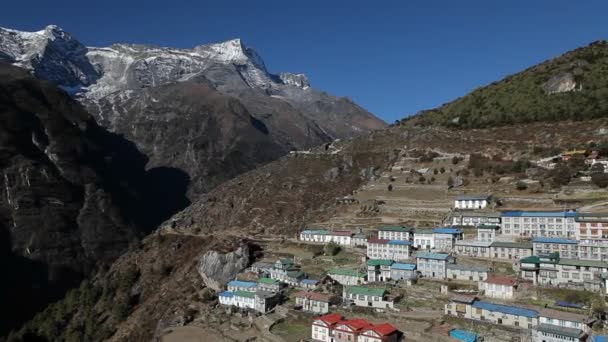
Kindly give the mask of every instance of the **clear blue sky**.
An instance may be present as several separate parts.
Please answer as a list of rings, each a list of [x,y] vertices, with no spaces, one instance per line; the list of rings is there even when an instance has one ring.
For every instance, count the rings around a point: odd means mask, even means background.
[[[577,1],[573,0],[519,1],[468,0],[422,1],[407,0],[363,1],[290,1],[284,0],[248,1],[110,0],[87,1],[77,0],[30,0],[26,1],[5,1],[0,12],[0,26],[26,30],[37,30],[49,23],[60,25],[87,45],[102,46],[115,42],[148,43],[165,46],[186,47],[238,37],[261,54],[271,72],[289,71],[306,73],[314,86],[337,95],[347,96],[388,122],[423,109],[432,108],[509,74],[595,40],[608,38],[608,0]]]

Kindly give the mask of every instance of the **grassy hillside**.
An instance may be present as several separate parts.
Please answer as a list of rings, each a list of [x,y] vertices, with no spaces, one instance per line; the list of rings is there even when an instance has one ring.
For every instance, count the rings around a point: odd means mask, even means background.
[[[468,128],[475,128],[533,122],[538,121],[579,120],[608,116],[608,42],[598,41],[587,46],[569,52],[484,87],[479,88],[464,96],[435,109],[424,111],[411,118],[412,122],[425,125],[441,125]]]

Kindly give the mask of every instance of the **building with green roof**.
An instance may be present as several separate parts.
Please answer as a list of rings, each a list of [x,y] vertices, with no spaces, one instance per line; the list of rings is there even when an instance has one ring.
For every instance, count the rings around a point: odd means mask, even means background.
[[[608,263],[603,261],[574,259],[568,258],[560,258],[559,253],[555,252],[541,254],[524,258],[519,262],[520,274],[523,279],[532,280],[534,284],[538,284],[546,286],[557,286],[565,284],[571,287],[579,287],[582,289],[597,290],[601,281],[601,274],[608,271]]]
[[[281,287],[281,283],[277,280],[266,277],[262,277],[258,279],[258,289],[261,290],[272,292],[276,292],[280,291]]]

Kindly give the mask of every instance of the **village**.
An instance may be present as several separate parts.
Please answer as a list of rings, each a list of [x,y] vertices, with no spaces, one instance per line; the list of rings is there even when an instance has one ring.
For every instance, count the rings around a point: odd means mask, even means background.
[[[382,341],[552,341],[605,341],[604,321],[606,317],[605,298],[608,294],[608,210],[601,205],[575,206],[556,195],[550,200],[532,192],[515,196],[509,190],[485,192],[482,184],[469,184],[456,193],[450,192],[431,202],[415,198],[421,186],[437,192],[437,187],[427,182],[415,189],[408,182],[411,166],[421,164],[420,158],[405,157],[375,183],[366,185],[359,193],[335,200],[346,208],[340,217],[306,227],[290,240],[267,246],[264,260],[257,261],[218,293],[219,304],[231,312],[243,310],[260,315],[276,315],[280,310],[292,312],[291,319],[279,318],[268,329],[282,340],[377,342]],[[434,172],[434,178],[451,179],[463,166],[453,162],[457,157],[466,160],[469,156],[445,155],[422,163],[422,171],[450,168],[450,172]],[[571,151],[549,159],[539,160],[536,164],[551,169],[556,158],[567,159],[581,152]],[[586,162],[590,168],[606,162],[593,153]],[[380,202],[386,215],[382,217],[373,213]],[[423,214],[414,212],[425,204]],[[403,196],[395,197],[400,190],[405,190]]]

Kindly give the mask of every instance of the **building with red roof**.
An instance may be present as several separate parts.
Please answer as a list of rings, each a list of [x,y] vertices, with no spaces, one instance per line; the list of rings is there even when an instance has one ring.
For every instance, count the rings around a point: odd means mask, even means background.
[[[479,282],[479,290],[483,292],[486,297],[502,299],[511,299],[515,298],[518,282],[516,278],[497,275],[489,275],[487,279]]]
[[[395,327],[388,323],[381,323],[383,324],[373,325],[362,330],[362,331],[359,337],[359,341],[372,342],[385,342],[389,341],[392,342],[398,340],[398,331]]]
[[[397,342],[401,333],[393,326],[387,323],[373,324],[364,319],[345,319],[339,314],[328,314],[314,319],[312,325],[312,338],[314,341],[333,342]]]

